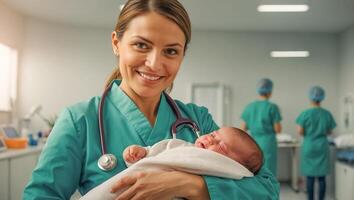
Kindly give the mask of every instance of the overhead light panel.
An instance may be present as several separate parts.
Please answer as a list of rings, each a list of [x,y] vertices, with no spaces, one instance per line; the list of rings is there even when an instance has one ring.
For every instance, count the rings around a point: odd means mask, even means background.
[[[292,57],[309,57],[310,54],[309,51],[273,51],[270,53],[271,57],[281,58]]]
[[[259,5],[257,9],[260,12],[305,12],[309,10],[309,6],[305,4],[299,4],[295,5]]]

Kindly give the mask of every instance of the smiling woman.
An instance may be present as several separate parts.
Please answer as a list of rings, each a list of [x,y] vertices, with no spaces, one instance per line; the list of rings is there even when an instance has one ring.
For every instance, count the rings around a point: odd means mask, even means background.
[[[176,117],[167,99],[170,98],[163,92],[170,88],[180,68],[191,36],[191,28],[188,15],[183,6],[176,0],[128,0],[119,16],[117,25],[111,36],[113,52],[117,56],[118,67],[112,74],[106,85],[110,85],[102,98],[97,96],[64,109],[57,121],[49,137],[36,169],[33,171],[31,179],[24,192],[24,199],[69,199],[77,188],[81,194],[85,194],[105,181],[126,169],[122,154],[126,147],[135,144],[142,146],[151,146],[158,142],[171,137],[170,131]],[[247,179],[237,180],[191,174],[180,171],[157,172],[145,170],[123,177],[115,182],[111,190],[112,194],[121,189],[127,188],[117,199],[127,199],[138,200],[183,198],[192,200],[223,199],[278,199],[279,189],[276,179],[266,168],[261,168],[257,176]],[[181,112],[180,115],[195,122],[203,134],[215,131],[218,127],[206,108],[191,104],[185,104],[180,101],[176,101],[176,105]],[[178,139],[194,143],[196,137],[192,129],[181,129],[178,135]],[[101,156],[106,150],[117,158],[117,164],[112,167],[104,168],[100,161],[104,163],[110,162],[109,158],[101,160]],[[99,134],[103,132],[108,134]]]

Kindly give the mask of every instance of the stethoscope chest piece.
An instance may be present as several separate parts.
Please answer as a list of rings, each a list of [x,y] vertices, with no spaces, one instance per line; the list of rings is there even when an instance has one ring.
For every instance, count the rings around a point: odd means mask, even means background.
[[[112,154],[104,154],[99,158],[98,162],[98,166],[101,170],[105,171],[109,171],[116,167],[117,163],[117,158]]]

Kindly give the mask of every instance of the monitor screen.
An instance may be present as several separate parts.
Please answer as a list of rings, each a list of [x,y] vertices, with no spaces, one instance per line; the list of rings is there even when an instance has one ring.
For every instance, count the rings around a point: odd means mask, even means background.
[[[15,138],[20,136],[16,130],[15,128],[11,127],[4,127],[2,128],[4,133],[6,137],[11,138]]]

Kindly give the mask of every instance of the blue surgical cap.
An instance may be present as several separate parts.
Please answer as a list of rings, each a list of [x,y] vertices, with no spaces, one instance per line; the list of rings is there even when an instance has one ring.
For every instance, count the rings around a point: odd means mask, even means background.
[[[260,95],[266,95],[272,92],[273,87],[273,83],[270,79],[266,78],[264,78],[260,80],[259,81],[257,84],[257,91],[259,94]]]
[[[311,88],[309,92],[309,97],[311,101],[317,102],[321,102],[325,97],[325,93],[324,89],[319,86],[315,86]]]

